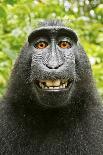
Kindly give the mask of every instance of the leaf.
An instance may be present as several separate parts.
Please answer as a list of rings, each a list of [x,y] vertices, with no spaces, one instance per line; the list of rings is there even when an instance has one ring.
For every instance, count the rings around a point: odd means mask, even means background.
[[[0,6],[0,18],[6,18],[7,15],[5,10],[4,7]]]
[[[6,0],[4,1],[8,4],[13,5],[18,2],[17,1],[17,0]]]

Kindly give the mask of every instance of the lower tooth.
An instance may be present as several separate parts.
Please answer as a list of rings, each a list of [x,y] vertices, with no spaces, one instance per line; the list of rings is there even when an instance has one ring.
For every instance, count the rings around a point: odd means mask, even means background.
[[[45,87],[45,89],[48,89],[48,87]]]
[[[53,87],[54,90],[55,88],[55,90],[60,88],[58,87]]]
[[[41,85],[41,86],[44,90],[44,85],[42,84]]]
[[[53,87],[49,87],[49,89],[53,89]]]
[[[59,89],[59,87],[55,87],[55,89]]]

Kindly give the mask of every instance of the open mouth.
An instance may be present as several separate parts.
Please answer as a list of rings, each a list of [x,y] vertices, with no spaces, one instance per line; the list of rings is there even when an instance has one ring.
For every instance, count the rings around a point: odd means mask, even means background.
[[[64,80],[58,79],[56,80],[41,80],[36,82],[39,88],[43,89],[44,90],[63,90],[67,89],[71,86],[72,82],[71,80],[67,80],[63,79]]]

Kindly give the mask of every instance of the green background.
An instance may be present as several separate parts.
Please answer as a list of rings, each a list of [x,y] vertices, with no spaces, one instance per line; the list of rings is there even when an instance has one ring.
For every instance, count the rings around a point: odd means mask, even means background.
[[[95,80],[98,88],[98,90],[102,97],[103,97],[103,4],[101,0],[70,0],[33,0],[0,0],[0,95],[1,97],[4,93],[7,86],[7,82],[9,78],[12,67],[18,54],[24,43],[27,39],[27,35],[31,32],[34,27],[37,26],[38,21],[42,21],[45,19],[54,19],[56,18],[62,20],[65,24],[73,29],[77,32],[80,41],[86,51],[92,65],[94,77]]]

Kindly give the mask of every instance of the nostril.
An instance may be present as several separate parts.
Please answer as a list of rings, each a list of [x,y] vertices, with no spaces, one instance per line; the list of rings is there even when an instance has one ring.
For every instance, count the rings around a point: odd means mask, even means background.
[[[54,69],[58,69],[61,65],[62,67],[62,64],[60,65],[55,67]]]
[[[59,67],[63,65],[63,63],[57,65],[55,64],[51,64],[53,65],[46,64],[46,66],[50,69],[58,69]]]

